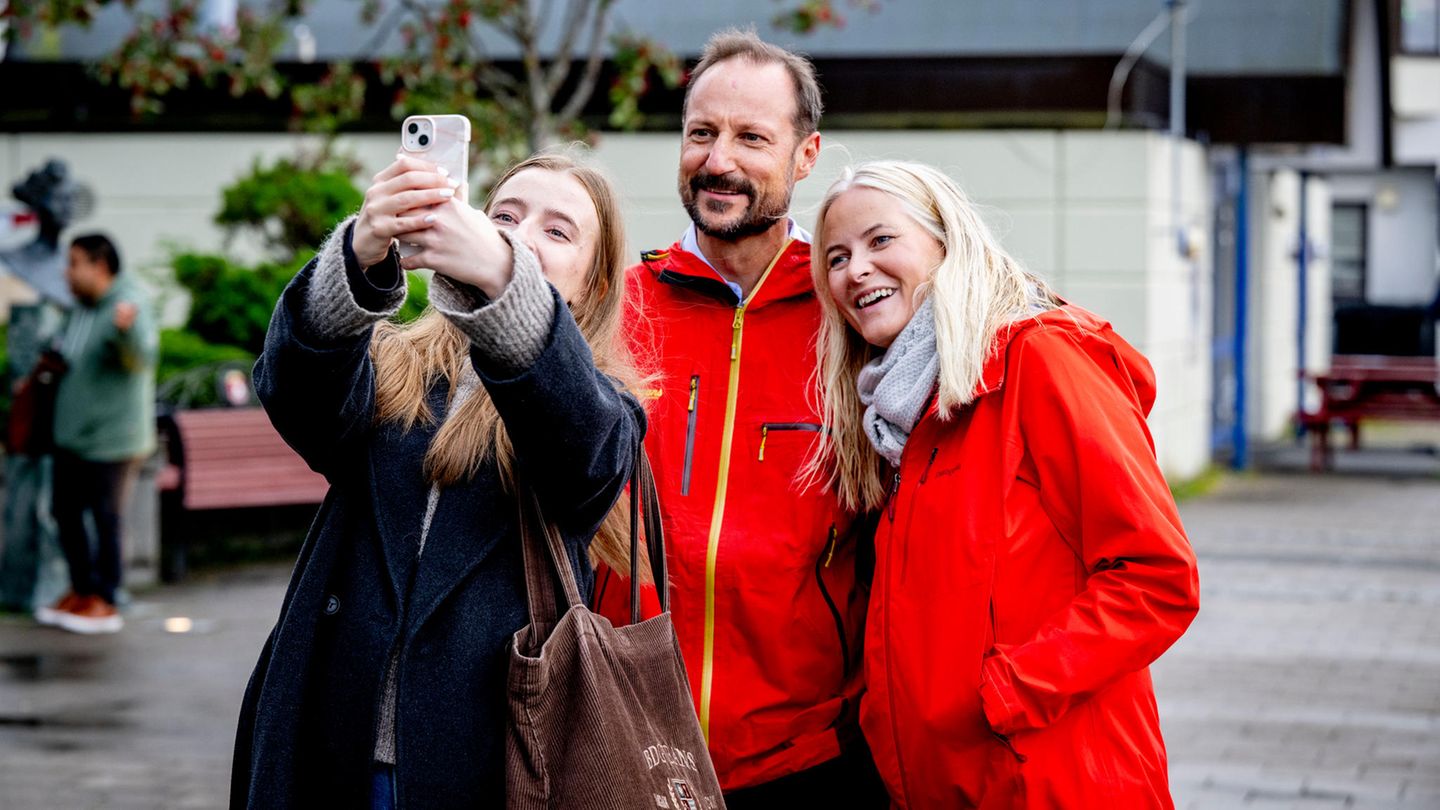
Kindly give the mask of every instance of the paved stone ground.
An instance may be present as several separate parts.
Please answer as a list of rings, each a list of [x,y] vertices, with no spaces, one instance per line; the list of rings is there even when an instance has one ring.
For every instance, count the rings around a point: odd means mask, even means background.
[[[185,584],[137,594],[128,612],[126,629],[116,636],[80,637],[18,618],[0,619],[0,807],[4,810],[44,810],[221,808],[227,805],[231,750],[240,698],[263,641],[277,615],[289,569],[284,565],[266,565],[192,579]],[[194,626],[189,633],[166,632],[166,618],[189,618]]]
[[[1433,457],[1380,455],[1344,457],[1343,476],[1283,474],[1227,478],[1212,494],[1183,503],[1182,513],[1201,559],[1203,607],[1193,629],[1154,668],[1178,808],[1440,809],[1440,462]],[[221,808],[225,806],[234,718],[246,678],[280,603],[288,567],[270,564],[217,574],[137,595],[123,635],[84,639],[15,619],[0,620],[0,809]],[[166,633],[164,619],[179,615],[194,620],[192,633]]]
[[[1297,474],[1229,477],[1212,494],[1183,504],[1182,515],[1201,560],[1202,609],[1187,635],[1153,668],[1164,729],[1170,750],[1173,791],[1179,808],[1440,808],[1440,465],[1433,455],[1362,453],[1340,459],[1358,474],[1331,476]]]

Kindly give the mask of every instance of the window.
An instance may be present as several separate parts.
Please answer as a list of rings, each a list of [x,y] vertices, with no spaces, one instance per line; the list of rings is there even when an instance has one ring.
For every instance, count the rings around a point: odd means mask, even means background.
[[[1336,203],[1332,208],[1331,235],[1332,300],[1335,306],[1364,303],[1365,291],[1368,205],[1353,203]]]
[[[1440,0],[1401,0],[1399,24],[1399,49],[1401,53],[1421,55],[1440,55]]]

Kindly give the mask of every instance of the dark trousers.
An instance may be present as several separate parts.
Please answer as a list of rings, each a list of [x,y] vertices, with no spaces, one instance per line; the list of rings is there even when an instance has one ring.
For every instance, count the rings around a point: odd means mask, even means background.
[[[60,542],[68,564],[72,588],[77,595],[98,596],[113,605],[121,577],[120,545],[123,509],[139,467],[138,461],[101,462],[89,461],[63,450],[57,450],[54,457],[52,513],[57,525]],[[96,535],[93,545],[84,519],[87,512],[91,517]]]
[[[885,810],[891,803],[868,749],[862,740],[858,739],[838,757],[809,769],[758,785],[725,793],[725,802],[728,810],[762,810],[766,808],[829,807]]]

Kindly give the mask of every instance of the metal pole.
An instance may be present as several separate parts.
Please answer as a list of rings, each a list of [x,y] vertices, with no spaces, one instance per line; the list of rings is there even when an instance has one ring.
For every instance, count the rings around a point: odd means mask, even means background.
[[[1185,0],[1166,0],[1170,13],[1171,44],[1170,67],[1170,95],[1169,130],[1172,140],[1171,171],[1171,225],[1177,251],[1181,257],[1188,257],[1190,251],[1186,233],[1182,220],[1182,161],[1181,148],[1186,136],[1186,25]]]
[[[1167,0],[1171,17],[1170,102],[1170,134],[1178,141],[1185,137],[1186,129],[1185,113],[1186,109],[1186,41],[1185,0]]]
[[[1235,237],[1235,322],[1234,336],[1235,416],[1232,431],[1233,454],[1231,463],[1232,469],[1241,470],[1248,466],[1248,457],[1246,416],[1247,412],[1246,351],[1248,324],[1248,199],[1249,188],[1248,148],[1242,144],[1238,149],[1238,167],[1239,175],[1237,187]]]

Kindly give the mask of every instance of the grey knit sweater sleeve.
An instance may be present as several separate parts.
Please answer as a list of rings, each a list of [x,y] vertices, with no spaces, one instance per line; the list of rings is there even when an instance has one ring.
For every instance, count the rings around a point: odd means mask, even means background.
[[[514,375],[531,366],[543,351],[554,323],[556,312],[556,298],[543,276],[538,258],[528,247],[502,230],[501,235],[511,244],[514,260],[512,278],[499,297],[490,302],[478,288],[449,279],[437,273],[431,281],[429,296],[431,305],[463,330],[490,370],[507,375]]]
[[[303,315],[306,327],[321,340],[332,341],[359,336],[377,322],[395,314],[404,302],[407,290],[402,278],[397,288],[383,293],[381,308],[372,310],[359,303],[353,284],[365,282],[347,271],[347,241],[356,217],[351,217],[334,229],[316,257],[316,264],[306,296]]]

